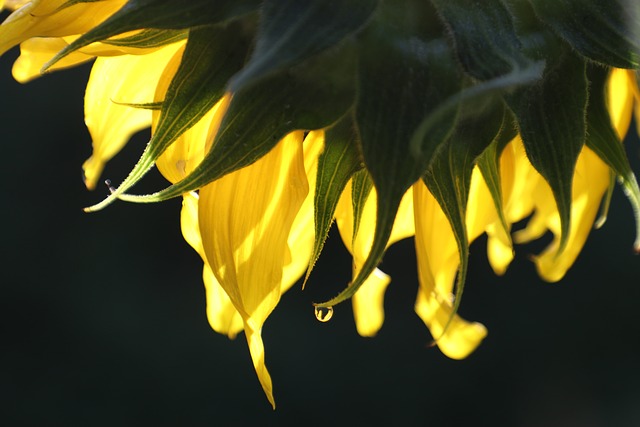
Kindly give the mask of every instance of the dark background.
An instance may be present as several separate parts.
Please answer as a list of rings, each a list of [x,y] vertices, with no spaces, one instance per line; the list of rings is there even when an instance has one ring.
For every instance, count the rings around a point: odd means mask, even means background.
[[[487,264],[483,238],[471,246],[471,266],[460,314],[486,324],[490,334],[476,352],[464,361],[452,361],[428,345],[431,335],[413,311],[417,282],[412,239],[391,247],[381,267],[395,279],[386,294],[386,323],[374,340],[357,336],[349,303],[338,306],[330,323],[317,322],[310,303],[333,296],[350,278],[350,261],[335,231],[305,291],[296,286],[286,294],[264,327],[267,363],[274,382],[277,411],[271,410],[253,371],[244,335],[232,341],[211,331],[206,321],[200,260],[181,238],[178,224],[180,203],[177,199],[158,205],[115,204],[101,212],[86,215],[80,209],[105,197],[106,187],[89,193],[82,183],[80,165],[90,153],[90,139],[83,123],[82,98],[89,67],[50,75],[23,86],[12,81],[9,68],[18,51],[14,50],[0,59],[0,110],[1,279],[0,425],[13,426],[388,425],[463,426],[640,426],[640,259],[632,253],[634,229],[631,207],[618,187],[606,227],[593,232],[581,256],[563,281],[554,285],[541,282],[527,257],[541,248],[541,244],[519,247],[516,260],[504,277],[495,277]],[[146,135],[141,133],[107,169],[104,177],[119,183],[144,147]],[[640,171],[640,142],[627,141],[635,171]],[[157,190],[166,184],[153,175],[136,190]]]

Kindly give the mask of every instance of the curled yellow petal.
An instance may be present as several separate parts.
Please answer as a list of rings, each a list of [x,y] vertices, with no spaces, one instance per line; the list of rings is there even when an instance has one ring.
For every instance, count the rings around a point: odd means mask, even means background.
[[[175,183],[186,177],[203,160],[206,150],[206,141],[210,140],[216,133],[228,104],[229,96],[225,96],[193,126],[185,132],[173,143],[169,146],[156,162],[158,169],[166,179],[173,183]]]
[[[243,322],[241,317],[233,305],[226,293],[222,288],[215,277],[206,259],[202,242],[198,220],[198,195],[195,193],[188,193],[183,196],[183,203],[181,213],[181,228],[183,236],[189,245],[200,255],[204,262],[203,273],[203,281],[205,286],[206,298],[206,312],[209,323],[213,330],[228,337],[233,339],[239,332],[243,330]]]
[[[571,227],[565,251],[557,252],[560,236],[560,222],[557,214],[557,210],[549,214],[546,218],[546,224],[554,235],[554,240],[535,260],[538,272],[543,279],[550,282],[555,282],[561,279],[574,262],[582,249],[596,219],[602,198],[609,185],[610,169],[598,156],[589,149],[584,147],[578,159],[574,176],[571,215]]]
[[[289,253],[288,260],[284,267],[281,291],[285,292],[300,278],[307,268],[312,254],[315,236],[314,229],[314,200],[318,160],[324,146],[324,131],[313,131],[308,134],[303,143],[305,173],[307,177],[309,191],[292,225],[287,241],[287,245]]]
[[[634,102],[634,87],[635,75],[633,71],[614,68],[609,75],[607,91],[607,103],[608,109],[612,123],[617,132],[620,139],[624,139],[630,125]]]
[[[94,188],[107,161],[121,150],[133,134],[151,125],[151,112],[145,109],[128,106],[121,103],[148,103],[153,101],[156,88],[161,75],[167,64],[177,67],[181,56],[182,43],[176,43],[165,47],[147,55],[139,56],[128,55],[117,57],[98,58],[93,66],[85,94],[85,122],[92,138],[93,152],[91,156],[83,165],[86,186],[90,189]]]
[[[25,83],[42,75],[40,71],[43,65],[48,61],[59,51],[69,45],[63,38],[43,37],[41,38],[34,38],[26,40],[20,44],[20,49],[21,53],[14,63],[12,73],[15,80],[21,83]],[[63,58],[51,68],[51,70],[60,69],[74,66],[87,61],[92,60],[94,56],[77,51]]]
[[[369,276],[352,299],[352,304],[357,332],[364,337],[371,337],[375,336],[382,326],[384,321],[384,294],[391,280],[389,276],[382,271],[376,268],[373,273]]]
[[[125,4],[126,0],[107,0],[87,2],[79,2],[67,7],[61,8],[68,0],[33,0],[12,13],[0,26],[0,55],[4,54],[9,49],[33,37],[60,37],[85,33],[103,21]]]
[[[500,158],[500,171],[501,179],[500,183],[502,192],[503,213],[506,221],[507,230],[497,221],[487,226],[486,231],[488,237],[487,242],[487,254],[489,262],[494,272],[498,275],[503,275],[514,258],[513,244],[511,238],[505,236],[505,232],[510,232],[513,218],[513,212],[510,216],[506,211],[509,197],[512,193],[515,176],[515,165],[513,141],[504,148]]]
[[[363,208],[357,235],[353,237],[354,221],[351,194],[351,182],[349,182],[340,198],[335,215],[338,228],[343,242],[353,257],[353,277],[357,276],[371,249],[375,230],[377,194],[374,187],[371,191]],[[381,271],[376,269],[352,298],[352,306],[357,330],[360,335],[368,337],[375,336],[384,322],[384,293],[390,281],[390,277]],[[414,235],[412,189],[408,190],[401,201],[387,247],[398,241]]]
[[[442,299],[438,294],[426,293],[422,286],[418,293],[415,306],[415,311],[428,327],[432,335],[440,337],[436,343],[439,348],[447,357],[458,360],[465,358],[474,351],[487,334],[487,329],[482,324],[475,322],[467,322],[457,315],[453,319],[449,325],[446,333],[442,336],[442,332],[452,313],[452,307],[451,300]]]
[[[443,353],[449,357],[459,359],[466,357],[477,347],[487,334],[486,328],[478,323],[467,322],[456,314],[451,321],[447,330],[443,335],[444,328],[451,317],[453,310],[453,288],[459,263],[459,256],[456,241],[448,220],[437,202],[424,183],[420,181],[413,185],[415,228],[415,241],[420,287],[415,307],[416,311],[430,331],[433,337],[437,339],[436,344]]]
[[[199,189],[199,223],[206,258],[216,278],[243,319],[245,332],[255,369],[262,387],[270,402],[274,405],[271,379],[265,365],[261,329],[266,319],[280,299],[284,267],[287,263],[288,251],[288,239],[292,225],[308,192],[308,186],[302,147],[302,132],[295,132],[284,138],[269,153],[253,164],[223,177]]]

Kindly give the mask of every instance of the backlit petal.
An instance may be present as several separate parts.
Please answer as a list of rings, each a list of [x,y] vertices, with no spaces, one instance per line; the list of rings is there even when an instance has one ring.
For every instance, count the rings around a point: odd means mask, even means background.
[[[579,156],[574,176],[571,215],[571,227],[567,245],[564,251],[557,253],[560,236],[560,223],[556,210],[547,217],[547,225],[554,235],[554,240],[535,260],[538,272],[543,279],[552,282],[559,281],[571,266],[579,254],[593,225],[599,209],[602,198],[609,184],[610,169],[598,156],[589,149],[585,147]]]
[[[40,71],[43,65],[47,62],[59,51],[69,45],[63,38],[47,37],[42,38],[34,38],[26,40],[20,44],[20,49],[21,53],[14,63],[12,70],[13,77],[20,83],[25,83],[37,77],[41,76]],[[75,51],[63,58],[55,64],[50,70],[60,69],[74,66],[93,59],[94,55],[89,55],[79,51]]]
[[[324,146],[324,131],[313,131],[308,134],[303,143],[305,172],[308,180],[309,191],[293,223],[287,240],[287,244],[289,253],[288,260],[284,267],[281,291],[285,292],[301,277],[308,267],[313,248],[315,235],[314,230],[314,199],[318,160],[320,154]]]
[[[614,68],[610,72],[607,91],[607,105],[612,123],[617,132],[619,137],[623,139],[627,132],[631,122],[634,100],[633,82],[635,78],[633,71]]]
[[[459,359],[466,357],[477,347],[487,334],[486,328],[480,324],[467,322],[456,314],[443,335],[443,330],[450,318],[453,310],[452,292],[459,263],[459,256],[456,241],[448,220],[437,202],[421,180],[413,186],[415,221],[415,241],[420,287],[415,307],[416,311],[430,331],[441,351],[450,358]]]
[[[98,58],[93,66],[85,94],[85,122],[91,134],[93,149],[92,155],[83,165],[87,187],[93,189],[107,161],[121,150],[133,134],[151,125],[151,111],[124,105],[120,103],[148,103],[153,101],[156,88],[161,75],[168,63],[176,67],[180,59],[183,43],[176,43],[165,47],[147,55],[139,56],[129,55],[117,57]]]
[[[351,197],[351,182],[349,182],[342,194],[335,213],[337,225],[343,242],[353,257],[353,277],[356,277],[371,249],[375,230],[377,197],[375,188],[372,189],[364,205],[357,236],[353,239],[354,218]],[[384,321],[384,293],[391,280],[389,276],[377,269],[366,280],[359,290],[352,298],[352,303],[356,328],[360,335],[370,337],[375,335],[381,327]],[[414,235],[412,190],[410,189],[403,197],[398,211],[387,247],[398,241]]]
[[[265,365],[261,329],[264,322],[279,301],[284,267],[288,253],[287,242],[293,222],[308,192],[308,187],[304,164],[301,132],[295,132],[282,140],[265,156],[251,165],[230,174],[201,188],[199,204],[199,222],[206,258],[220,284],[243,319],[245,332],[255,369],[264,391],[270,401],[274,406],[271,379]]]
[[[205,286],[206,296],[206,312],[209,323],[213,330],[219,333],[226,335],[230,338],[234,338],[243,328],[243,322],[241,317],[222,288],[213,274],[204,253],[198,220],[198,195],[195,193],[188,193],[183,196],[183,203],[181,213],[181,228],[183,236],[192,248],[200,255],[204,262],[203,273],[203,281]]]
[[[71,6],[59,9],[68,0],[33,0],[11,14],[0,26],[0,56],[11,48],[32,37],[59,37],[85,33],[103,21],[120,8],[127,0],[107,0],[77,3]]]

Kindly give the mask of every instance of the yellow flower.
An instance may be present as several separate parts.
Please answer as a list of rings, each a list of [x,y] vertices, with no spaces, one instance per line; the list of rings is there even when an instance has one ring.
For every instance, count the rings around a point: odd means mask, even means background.
[[[525,4],[481,3],[468,10],[457,1],[395,2],[381,0],[284,2],[262,0],[174,3],[164,0],[0,1],[0,8],[15,10],[0,26],[0,55],[18,44],[21,51],[12,71],[17,81],[27,82],[46,73],[94,60],[85,95],[85,122],[92,138],[93,153],[83,166],[86,187],[94,190],[108,161],[140,130],[151,126],[152,138],[129,177],[89,211],[100,209],[117,200],[151,202],[182,196],[180,224],[184,238],[202,259],[208,321],[214,330],[231,338],[244,331],[257,377],[270,403],[276,407],[261,329],[284,293],[303,277],[308,280],[333,221],[353,259],[352,282],[336,297],[315,306],[321,312],[351,297],[357,332],[366,338],[376,335],[384,323],[384,294],[392,279],[378,267],[386,248],[403,239],[414,237],[419,284],[414,309],[429,330],[433,343],[449,358],[462,359],[470,355],[488,334],[483,324],[463,319],[457,313],[466,281],[469,244],[486,233],[488,260],[496,274],[504,274],[514,257],[514,244],[530,242],[551,231],[554,241],[533,259],[542,280],[560,281],[577,258],[594,224],[602,225],[614,178],[619,178],[636,214],[640,219],[640,191],[620,142],[628,132],[633,116],[640,127],[639,47],[628,34],[638,30],[618,20],[616,0],[610,16],[587,6],[592,26],[588,30],[573,22],[576,2],[561,1],[554,12],[537,1]],[[172,185],[150,196],[127,193],[154,165]],[[635,248],[640,251],[640,224],[638,220]]]

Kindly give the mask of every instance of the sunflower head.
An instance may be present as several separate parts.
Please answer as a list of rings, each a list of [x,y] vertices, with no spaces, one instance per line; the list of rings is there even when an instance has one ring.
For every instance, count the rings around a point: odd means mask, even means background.
[[[152,137],[128,177],[88,211],[100,210],[116,200],[145,203],[183,197],[181,227],[186,240],[202,258],[211,327],[232,337],[244,329],[260,384],[273,404],[271,379],[265,365],[261,328],[284,291],[303,276],[308,280],[334,221],[353,258],[353,278],[341,293],[315,306],[321,320],[339,303],[351,298],[358,331],[365,336],[374,336],[383,323],[383,296],[391,278],[378,269],[388,245],[410,236],[415,238],[420,283],[415,308],[439,347],[450,358],[466,358],[483,339],[487,329],[456,315],[467,279],[469,244],[486,232],[489,260],[496,273],[503,274],[513,257],[513,244],[534,240],[550,230],[553,241],[534,261],[543,280],[559,281],[576,259],[594,223],[602,225],[616,178],[630,201],[638,223],[634,247],[640,251],[640,191],[621,142],[629,129],[633,113],[639,119],[640,3],[635,0],[244,0],[54,0],[4,1],[0,6],[15,10],[0,27],[0,54],[20,43],[22,53],[13,70],[19,81],[95,59],[85,97],[85,121],[92,135],[94,152],[84,165],[87,187],[94,188],[106,164],[138,129],[152,126]],[[156,165],[171,184],[150,195],[131,194],[132,188]],[[512,233],[512,226],[526,218],[527,226]]]

